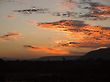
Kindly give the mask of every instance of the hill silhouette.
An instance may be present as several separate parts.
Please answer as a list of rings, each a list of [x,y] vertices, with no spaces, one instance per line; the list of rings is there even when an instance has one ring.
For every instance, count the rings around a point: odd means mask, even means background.
[[[89,61],[89,59],[100,60],[98,59],[103,60],[110,60],[110,48],[104,48],[96,50],[86,53],[83,57],[80,58],[86,60],[88,59]]]
[[[40,61],[73,61],[78,59],[78,57],[76,56],[44,56],[46,57],[42,57],[35,59],[37,58],[35,58],[31,60]]]

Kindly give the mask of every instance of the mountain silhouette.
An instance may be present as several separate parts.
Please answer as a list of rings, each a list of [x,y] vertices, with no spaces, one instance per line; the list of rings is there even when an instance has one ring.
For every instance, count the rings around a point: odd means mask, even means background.
[[[80,58],[85,60],[86,59],[90,59],[99,60],[97,59],[106,60],[110,60],[110,48],[101,48],[103,49],[99,49],[97,50],[91,51],[87,53],[83,56]]]
[[[45,56],[47,57],[36,58],[38,59],[35,58],[31,60],[34,60],[37,61],[35,60],[40,61],[72,61],[77,59],[79,57],[75,56]]]
[[[4,60],[0,58],[0,62],[3,62]]]

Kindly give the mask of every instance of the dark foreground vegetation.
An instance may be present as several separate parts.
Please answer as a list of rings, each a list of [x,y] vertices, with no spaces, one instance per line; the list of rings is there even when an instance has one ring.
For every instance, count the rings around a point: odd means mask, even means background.
[[[96,82],[96,81],[100,82],[104,81],[105,82],[110,82],[108,81],[110,78],[110,48],[106,48],[108,49],[101,49],[90,52],[86,55],[76,60],[66,60],[64,57],[62,61],[40,61],[36,60],[32,61],[33,60],[27,61],[5,61],[1,59],[0,62],[0,82],[79,82],[77,81],[84,82]],[[103,59],[104,58],[106,59]]]
[[[0,82],[43,82],[41,81],[48,82],[74,82],[81,81],[79,82],[87,81],[91,81],[93,82],[97,80],[104,80],[106,82],[110,77],[110,61],[104,61],[98,60],[92,61],[88,60],[84,61],[84,60],[82,61],[70,61],[66,62],[62,61],[54,61],[52,62],[48,61],[44,62],[26,61],[1,61],[0,64]]]

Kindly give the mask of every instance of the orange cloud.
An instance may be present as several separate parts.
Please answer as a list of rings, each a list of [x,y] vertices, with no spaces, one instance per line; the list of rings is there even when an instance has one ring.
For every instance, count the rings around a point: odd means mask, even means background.
[[[67,28],[69,29],[70,27],[70,29],[76,27],[74,28],[81,27],[88,25],[86,23],[85,25],[83,21],[73,20],[61,20],[61,21],[49,23],[38,23],[38,26],[44,28],[50,28],[50,29],[54,28],[58,29],[56,28],[62,28],[60,29],[64,28],[68,29]]]
[[[110,17],[110,6],[103,5],[99,5],[99,6],[94,7],[98,10],[97,11],[99,10],[101,12],[96,12],[98,13],[94,12],[92,13],[96,16],[105,17]]]
[[[4,41],[9,40],[15,40],[22,37],[20,33],[16,32],[10,32],[6,34],[5,34],[1,36],[0,35],[0,40],[6,40]]]
[[[51,54],[66,55],[70,53],[69,52],[61,49],[51,48],[44,47],[40,47],[29,45],[24,45],[24,47],[31,51],[36,51],[34,52],[39,51],[45,52]]]
[[[62,31],[66,31],[64,32],[68,33],[68,35],[73,37],[73,41],[69,41],[62,43],[63,42],[57,43],[61,45],[61,46],[78,47],[98,47],[109,46],[110,44],[110,28],[98,26],[93,26],[86,24],[85,23],[81,21],[71,20],[65,20],[56,22],[48,23],[41,23],[37,25],[40,27],[51,28],[49,29],[54,28],[54,29],[57,28],[55,29],[60,28],[58,29],[66,28]]]
[[[110,11],[110,6],[102,5],[95,7],[99,10],[104,11]]]

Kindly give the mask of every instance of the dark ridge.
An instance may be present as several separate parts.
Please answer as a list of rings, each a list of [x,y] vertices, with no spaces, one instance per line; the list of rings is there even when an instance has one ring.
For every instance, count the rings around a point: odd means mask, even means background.
[[[4,62],[4,60],[0,58],[0,62]]]
[[[86,60],[86,59],[90,60],[88,59],[100,60],[98,59],[103,60],[110,60],[110,48],[104,48],[96,50],[95,50],[87,53],[87,54],[80,58]]]
[[[47,57],[42,57],[35,59],[37,58],[33,59],[31,60],[38,61],[73,61],[78,59],[78,57],[76,56],[45,56]]]

